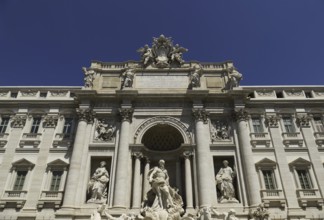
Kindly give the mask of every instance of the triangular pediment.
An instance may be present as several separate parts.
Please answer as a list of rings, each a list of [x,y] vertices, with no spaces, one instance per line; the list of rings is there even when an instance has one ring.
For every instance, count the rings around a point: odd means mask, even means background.
[[[49,163],[48,162],[48,167],[67,167],[69,164],[60,159],[57,159],[53,161]]]
[[[24,158],[21,159],[16,161],[12,163],[12,166],[15,167],[21,167],[30,168],[34,167],[35,164],[29,161]]]
[[[263,167],[268,166],[266,167],[272,166],[270,167],[274,167],[278,164],[276,162],[268,158],[265,158],[261,160],[255,164],[257,167]]]
[[[307,166],[311,165],[311,162],[303,158],[300,157],[295,160],[289,163],[290,166]]]

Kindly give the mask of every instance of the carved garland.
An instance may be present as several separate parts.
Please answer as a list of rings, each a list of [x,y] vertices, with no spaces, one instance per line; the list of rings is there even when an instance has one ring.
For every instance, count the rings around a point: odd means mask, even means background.
[[[191,143],[192,137],[191,139],[191,135],[188,129],[185,125],[175,118],[171,117],[163,116],[156,116],[158,117],[151,118],[143,122],[137,129],[134,135],[134,143],[140,144],[141,139],[144,133],[150,128],[156,125],[161,124],[167,124],[176,128],[182,135],[184,139],[184,142],[188,144]]]
[[[26,122],[27,116],[25,115],[16,115],[12,117],[12,127],[16,128],[20,128],[24,127],[24,126]]]
[[[56,115],[47,115],[44,117],[44,121],[43,126],[48,128],[53,127],[51,128],[56,127],[58,119],[58,116]]]
[[[303,127],[308,127],[310,126],[310,122],[311,118],[310,116],[305,114],[300,114],[302,115],[297,115],[296,122],[298,126]]]

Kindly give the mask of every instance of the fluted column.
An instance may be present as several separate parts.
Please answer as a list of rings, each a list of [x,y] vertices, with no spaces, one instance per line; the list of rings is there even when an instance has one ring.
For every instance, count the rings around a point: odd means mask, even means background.
[[[244,169],[245,178],[247,190],[249,205],[257,205],[261,203],[260,192],[260,187],[256,170],[255,165],[252,158],[253,158],[253,154],[251,145],[249,139],[249,130],[247,122],[248,118],[247,112],[243,109],[239,109],[241,110],[236,111],[235,115],[238,125],[238,132],[239,146],[241,150]]]
[[[133,152],[132,154],[134,158],[135,161],[134,166],[134,170],[133,189],[133,193],[132,204],[132,208],[135,209],[140,208],[141,202],[141,177],[140,173],[141,167],[141,161],[140,161],[143,156],[141,152]]]
[[[195,119],[195,126],[196,150],[197,167],[198,181],[198,193],[200,205],[201,208],[206,207],[210,207],[212,204],[212,196],[217,196],[212,193],[215,189],[212,188],[215,187],[214,181],[214,177],[211,171],[211,157],[209,143],[209,133],[208,129],[206,125],[208,121],[208,113],[202,108],[194,108],[193,111],[193,115]]]
[[[81,165],[81,161],[83,150],[84,142],[86,134],[87,123],[93,121],[93,116],[94,116],[91,109],[77,109],[77,113],[79,117],[79,120],[77,129],[74,143],[73,148],[69,170],[66,186],[63,204],[64,209],[65,208],[74,208],[75,204],[75,199],[76,195],[75,194],[76,190],[75,188],[81,180],[79,180]]]
[[[192,152],[186,151],[183,154],[184,159],[185,163],[185,181],[186,199],[187,209],[189,208],[193,208],[193,198],[192,181],[191,164],[190,157],[192,156]]]
[[[142,197],[145,198],[146,196],[146,194],[150,188],[149,180],[148,179],[148,175],[150,168],[150,161],[148,157],[145,157],[144,176],[143,174],[143,188],[142,193],[143,193]]]
[[[127,204],[128,188],[128,184],[129,176],[128,169],[129,147],[129,131],[130,123],[132,118],[133,108],[120,108],[119,111],[122,119],[121,126],[117,158],[116,174],[114,196],[113,202],[113,206],[117,208],[127,208]]]

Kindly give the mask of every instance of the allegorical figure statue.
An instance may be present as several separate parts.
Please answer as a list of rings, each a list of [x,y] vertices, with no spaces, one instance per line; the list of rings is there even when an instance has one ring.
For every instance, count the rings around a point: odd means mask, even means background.
[[[89,69],[88,71],[86,67],[82,67],[82,69],[84,73],[84,87],[87,88],[92,88],[93,86],[94,75],[95,73],[94,71],[90,69],[90,71]]]
[[[220,190],[221,196],[219,200],[220,203],[224,203],[228,202],[233,203],[238,203],[237,199],[235,197],[235,190],[233,184],[233,179],[235,175],[235,174],[231,167],[228,166],[228,161],[226,160],[223,161],[223,166],[219,171],[216,176],[216,184],[219,190]]]
[[[202,71],[202,69],[201,65],[196,64],[193,68],[193,69],[190,76],[190,85],[192,88],[196,87],[200,87],[200,79]]]
[[[132,68],[127,68],[123,74],[122,75],[122,88],[128,87],[131,88],[133,84],[134,75],[135,73],[134,74],[134,69]]]
[[[169,182],[169,176],[167,171],[165,168],[165,163],[164,159],[159,161],[159,166],[151,169],[148,174],[148,178],[151,188],[147,193],[146,198],[143,203],[141,213],[146,219],[159,220],[180,220],[180,216],[184,211],[182,207],[183,206],[183,202],[181,197],[178,193],[176,189],[170,187]]]
[[[242,79],[242,74],[237,71],[234,67],[230,67],[232,68],[229,68],[229,81],[230,79],[229,83],[230,83],[229,85],[229,89],[232,89],[234,87],[238,87],[240,83],[240,82]]]
[[[88,192],[91,196],[91,198],[86,202],[91,203],[104,203],[107,197],[107,184],[109,181],[109,175],[107,170],[105,166],[106,166],[106,162],[105,161],[101,161],[100,163],[100,167],[98,167],[92,176],[88,184]]]

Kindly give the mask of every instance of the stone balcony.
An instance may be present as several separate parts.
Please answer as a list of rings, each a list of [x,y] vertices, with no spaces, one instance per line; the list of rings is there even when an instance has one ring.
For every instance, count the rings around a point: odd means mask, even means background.
[[[300,206],[304,207],[311,206],[315,206],[322,207],[323,205],[323,200],[318,189],[297,189],[296,191],[298,200],[300,205]]]
[[[300,132],[285,132],[283,133],[282,134],[283,140],[283,144],[287,147],[289,147],[289,145],[299,145],[297,146],[302,147],[303,145],[303,138]]]
[[[73,134],[60,133],[56,133],[53,143],[53,146],[54,148],[61,147],[67,148],[71,146],[73,141]]]
[[[38,201],[38,205],[37,203],[38,208],[42,209],[44,206],[45,205],[48,207],[52,207],[56,209],[59,209],[61,205],[63,197],[63,191],[42,191],[40,199]]]
[[[19,144],[20,147],[23,147],[28,145],[29,146],[34,146],[32,147],[37,148],[41,141],[41,135],[43,134],[39,133],[24,133],[22,138]]]
[[[23,190],[6,190],[3,196],[0,201],[0,208],[3,209],[7,204],[14,205],[14,209],[15,208],[19,209],[23,207],[26,201],[26,199],[27,191]]]
[[[265,207],[285,207],[286,203],[286,201],[282,190],[280,189],[263,189],[262,191],[261,189],[261,194],[262,200],[264,203]]]
[[[270,143],[271,143],[270,137],[268,133],[250,133],[251,143],[252,146],[255,147],[258,145],[265,145],[266,147],[270,147]]]
[[[0,148],[3,148],[7,143],[8,138],[9,134],[7,133],[0,133]]]
[[[322,146],[324,142],[324,132],[316,132],[314,133],[316,144],[321,147],[322,147]]]

